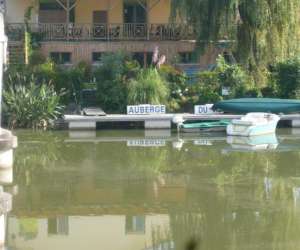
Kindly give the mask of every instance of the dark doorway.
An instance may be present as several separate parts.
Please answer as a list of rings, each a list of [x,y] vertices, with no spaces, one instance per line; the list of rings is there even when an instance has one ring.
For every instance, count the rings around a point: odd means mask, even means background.
[[[124,23],[146,23],[147,21],[146,2],[142,1],[140,2],[144,5],[143,6],[137,1],[125,1],[124,4]]]

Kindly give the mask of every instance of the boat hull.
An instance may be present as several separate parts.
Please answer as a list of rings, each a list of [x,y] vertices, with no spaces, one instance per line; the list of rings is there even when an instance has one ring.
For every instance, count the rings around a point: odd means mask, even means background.
[[[180,129],[181,129],[182,132],[187,133],[207,132],[225,132],[227,127],[229,123],[230,124],[228,121],[219,121],[215,122],[203,122],[197,123],[183,124]]]
[[[248,136],[246,137],[253,136],[271,134],[276,132],[277,125],[280,119],[278,115],[272,114],[267,114],[261,113],[261,116],[270,116],[271,118],[269,121],[261,123],[262,122],[247,121],[242,119],[240,120],[233,120],[231,124],[226,127],[227,135],[234,136]]]
[[[221,110],[225,112],[239,113],[243,114],[244,113],[256,112],[273,113],[279,114],[280,113],[295,113],[300,112],[300,100],[277,99],[265,98],[243,98],[239,99],[226,100],[219,102],[213,106],[213,110]]]
[[[221,127],[207,128],[181,128],[182,132],[187,133],[191,133],[208,132],[226,132],[226,126],[219,126]]]

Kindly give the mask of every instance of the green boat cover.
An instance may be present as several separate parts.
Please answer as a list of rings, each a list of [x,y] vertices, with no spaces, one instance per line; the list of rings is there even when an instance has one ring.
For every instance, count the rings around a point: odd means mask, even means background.
[[[243,114],[244,113],[254,112],[277,113],[295,113],[300,112],[300,100],[286,99],[259,98],[243,98],[239,99],[236,99],[221,101],[214,105],[213,108],[215,110],[221,110],[225,112],[239,113]]]
[[[182,125],[182,128],[187,129],[193,129],[197,128],[201,129],[205,129],[217,127],[225,127],[231,123],[228,121],[222,120],[220,121],[203,122],[191,123],[187,123]]]

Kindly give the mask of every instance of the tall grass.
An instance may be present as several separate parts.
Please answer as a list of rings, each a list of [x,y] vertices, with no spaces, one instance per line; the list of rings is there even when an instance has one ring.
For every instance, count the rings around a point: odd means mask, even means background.
[[[139,72],[136,78],[130,80],[128,86],[128,104],[134,105],[143,104],[166,104],[168,100],[169,94],[169,90],[168,85],[164,78],[159,74],[157,70],[153,68],[144,69]]]

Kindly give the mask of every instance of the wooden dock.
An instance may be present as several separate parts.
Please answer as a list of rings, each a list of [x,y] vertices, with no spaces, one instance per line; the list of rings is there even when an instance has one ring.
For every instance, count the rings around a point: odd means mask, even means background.
[[[213,121],[218,120],[227,120],[238,119],[243,115],[223,114],[198,115],[185,113],[186,114],[169,114],[147,115],[126,115],[120,114],[101,116],[93,116],[71,115],[64,115],[64,122],[68,124],[68,128],[76,130],[89,129],[96,129],[98,123],[136,123],[144,123],[144,129],[171,129],[173,121],[174,116],[181,116],[186,121],[205,121],[209,120]],[[291,127],[300,127],[300,114],[291,114],[289,115],[280,115],[282,121],[288,121]]]

